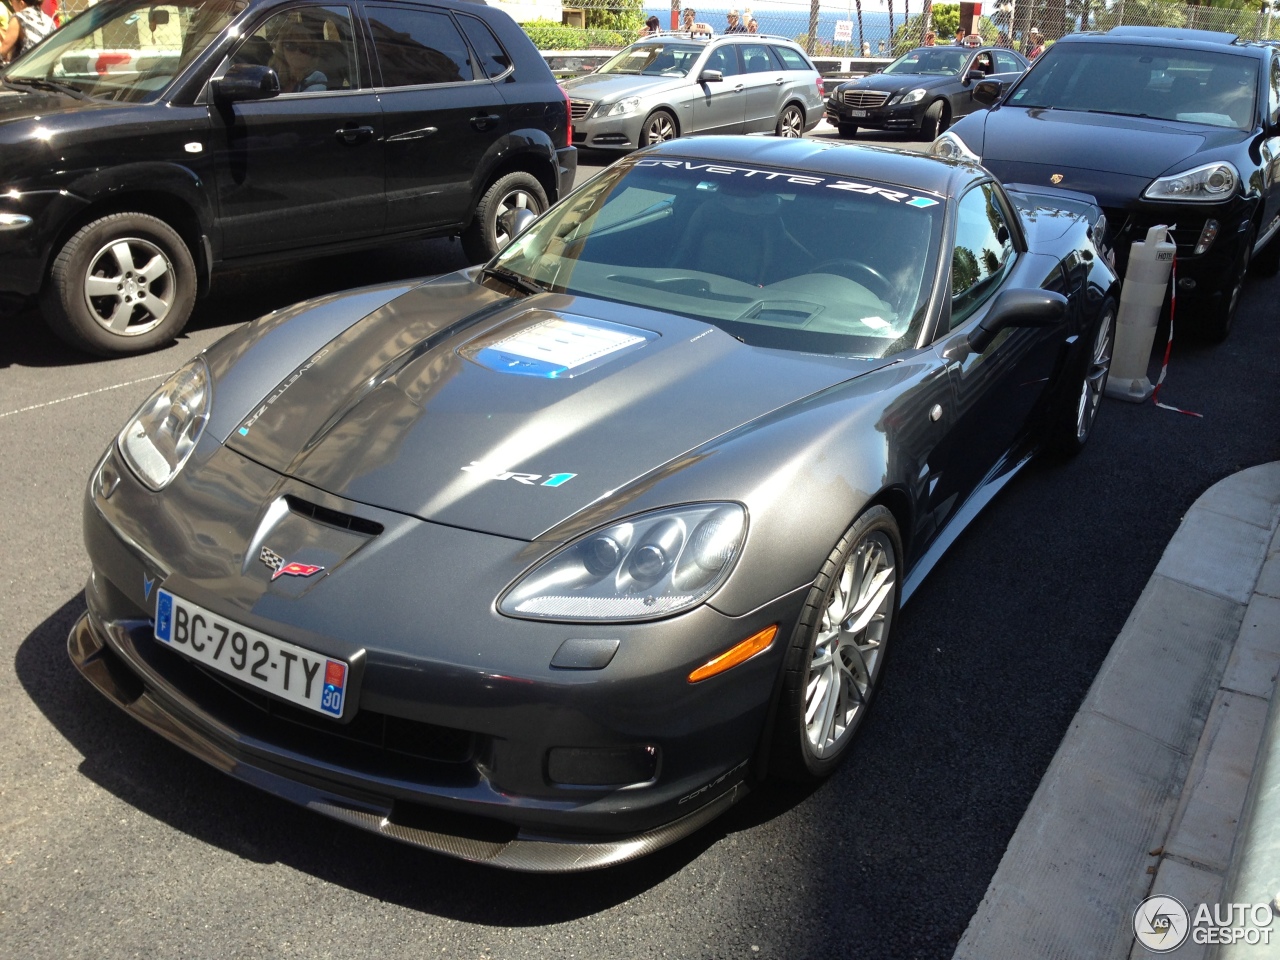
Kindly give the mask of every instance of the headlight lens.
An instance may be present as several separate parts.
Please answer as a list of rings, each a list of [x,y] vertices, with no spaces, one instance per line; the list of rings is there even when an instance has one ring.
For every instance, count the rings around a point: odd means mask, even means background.
[[[1233,195],[1238,186],[1240,178],[1234,166],[1225,162],[1218,162],[1199,167],[1185,172],[1156,179],[1146,189],[1143,194],[1144,199],[1200,202],[1212,202],[1226,199]]]
[[[640,103],[640,97],[631,97],[619,101],[611,106],[605,109],[602,115],[606,117],[625,116],[638,110]]]
[[[666,509],[644,514],[580,537],[532,569],[501,598],[497,609],[510,616],[533,619],[608,622],[651,619],[687,610],[706,600],[727,578],[741,552],[746,530],[746,513],[742,506],[732,503],[705,503]]]
[[[927,91],[923,88],[915,88],[902,95],[901,99],[901,103],[906,104],[916,103],[923,99]]]
[[[161,490],[177,475],[193,450],[207,421],[211,398],[210,374],[203,358],[197,357],[175,372],[143,405],[117,437],[117,446],[124,460],[139,479],[153,490]]]
[[[967,160],[972,162],[981,163],[981,157],[971,151],[962,139],[954,133],[948,131],[939,136],[930,147],[930,151],[933,155],[947,159],[958,160]]]

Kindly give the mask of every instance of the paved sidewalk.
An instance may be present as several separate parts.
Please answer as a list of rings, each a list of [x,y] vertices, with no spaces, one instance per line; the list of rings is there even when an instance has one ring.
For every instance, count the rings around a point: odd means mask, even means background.
[[[1214,485],[1190,508],[1114,645],[1034,796],[956,952],[955,960],[1129,960],[1157,956],[1134,942],[1133,911],[1149,894],[1173,895],[1194,914],[1200,903],[1269,902],[1280,887],[1280,707],[1268,713],[1280,661],[1280,462],[1247,469]],[[1170,955],[1178,960],[1200,960],[1209,948],[1189,940]],[[1277,942],[1254,953],[1230,952],[1229,957],[1280,956],[1279,919],[1271,924]],[[1253,819],[1241,827],[1248,800]]]

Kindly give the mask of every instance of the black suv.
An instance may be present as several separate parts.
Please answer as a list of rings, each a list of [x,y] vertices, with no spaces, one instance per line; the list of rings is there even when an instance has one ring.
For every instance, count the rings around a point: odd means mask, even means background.
[[[486,260],[507,240],[517,208],[540,212],[570,189],[577,165],[567,101],[535,47],[506,13],[481,3],[452,0],[312,0],[104,0],[56,32],[0,74],[0,293],[39,296],[45,319],[61,337],[79,348],[105,355],[139,352],[169,341],[181,330],[215,268],[381,245],[403,238],[459,234],[472,261]]]
[[[1280,50],[1216,32],[1126,26],[1103,34],[1066,35],[1051,47],[1020,80],[1010,86],[993,109],[964,118],[933,144],[936,155],[976,158],[1004,182],[1059,186],[1094,195],[1104,208],[1121,266],[1133,240],[1142,239],[1152,224],[1170,224],[1177,247],[1178,304],[1211,340],[1226,338],[1234,319],[1247,269],[1274,274],[1280,263],[1280,185]],[[976,99],[1001,97],[998,83],[976,84]]]

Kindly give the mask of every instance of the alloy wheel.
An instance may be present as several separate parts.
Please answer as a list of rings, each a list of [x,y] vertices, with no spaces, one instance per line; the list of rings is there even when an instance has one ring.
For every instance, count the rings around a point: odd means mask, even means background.
[[[1082,384],[1077,413],[1077,440],[1082,442],[1087,438],[1097,414],[1111,364],[1115,310],[1109,307],[1102,317]]]
[[[150,240],[134,237],[112,239],[92,257],[83,282],[84,297],[92,317],[103,328],[115,335],[134,336],[145,334],[160,325],[169,314],[175,294],[175,274],[173,265],[162,249]]]
[[[778,120],[777,133],[780,137],[797,138],[803,135],[803,118],[798,108],[793,105],[785,109]]]
[[[495,229],[497,245],[499,249],[510,240],[515,215],[518,210],[527,209],[536,214],[542,212],[540,201],[530,192],[520,188],[516,188],[503,195],[498,204]]]

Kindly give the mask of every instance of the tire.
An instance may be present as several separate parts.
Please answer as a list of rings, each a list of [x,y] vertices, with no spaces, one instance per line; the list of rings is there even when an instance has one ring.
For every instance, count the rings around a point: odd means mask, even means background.
[[[185,326],[193,309],[196,291],[196,272],[190,250],[177,232],[157,217],[133,212],[107,215],[82,227],[63,246],[53,261],[41,298],[42,313],[55,334],[75,348],[104,357],[142,353],[172,341]]]
[[[472,263],[482,263],[492,258],[510,239],[510,218],[518,208],[530,209],[540,215],[549,205],[545,191],[539,181],[531,174],[517,170],[498,178],[486,190],[477,205],[474,217],[462,235],[464,253]]]
[[[856,124],[840,122],[836,124],[838,133],[841,138],[850,139],[855,139],[859,128]]]
[[[921,123],[921,139],[932,141],[950,126],[950,112],[948,106],[944,100],[940,99],[934,101],[926,110]]]
[[[791,103],[786,105],[779,116],[775,126],[775,136],[795,139],[804,135],[805,116],[803,111],[798,105]]]
[[[1267,277],[1273,276],[1280,271],[1280,233],[1276,233],[1257,255],[1253,257],[1250,268],[1256,275]]]
[[[1194,327],[1204,340],[1214,343],[1224,342],[1229,335],[1234,324],[1246,276],[1249,270],[1255,233],[1251,227],[1240,237],[1240,249],[1236,256],[1235,267],[1226,286],[1210,298],[1206,309]]]
[[[644,147],[657,143],[674,139],[680,135],[676,119],[670,112],[664,109],[656,109],[646,117],[641,129],[639,140],[639,146]]]
[[[782,684],[770,764],[775,776],[810,784],[832,773],[843,757],[875,691],[901,595],[902,553],[900,532],[890,510],[876,504],[863,513],[843,535],[823,565],[810,590],[784,659]],[[839,617],[836,628],[830,623],[833,608]]]
[[[1108,296],[1099,310],[1100,319],[1090,338],[1088,350],[1083,352],[1055,420],[1050,426],[1047,447],[1050,452],[1064,458],[1073,457],[1083,449],[1092,433],[1110,369],[1114,347],[1117,310],[1115,300]]]

